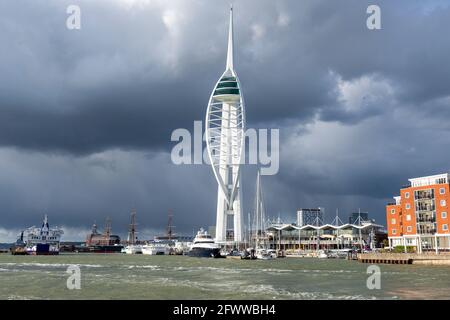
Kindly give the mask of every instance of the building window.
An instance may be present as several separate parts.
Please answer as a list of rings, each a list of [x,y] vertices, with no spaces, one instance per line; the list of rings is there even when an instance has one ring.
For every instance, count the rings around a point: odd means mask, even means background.
[[[442,227],[443,230],[446,231],[448,230],[448,225],[447,224],[443,224]]]
[[[395,235],[396,233],[396,229],[392,229],[392,234]]]
[[[446,212],[442,212],[441,215],[441,216],[443,219],[447,218],[447,213]]]
[[[408,202],[406,205],[406,209],[410,209],[410,204]]]
[[[391,219],[391,224],[396,224],[396,219]]]
[[[440,195],[445,194],[445,188],[440,188],[439,191],[439,193],[442,194]]]
[[[412,232],[412,227],[410,226],[407,227],[407,232]]]
[[[440,205],[442,206],[446,206],[446,200],[440,200]]]
[[[395,214],[395,209],[391,209],[391,214]]]
[[[408,199],[409,199],[410,194],[408,193],[410,192],[406,192],[405,194],[405,198]]]
[[[411,221],[411,215],[406,215],[406,221]]]

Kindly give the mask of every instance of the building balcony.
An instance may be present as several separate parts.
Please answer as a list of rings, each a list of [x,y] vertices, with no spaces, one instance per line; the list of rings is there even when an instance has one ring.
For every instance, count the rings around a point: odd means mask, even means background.
[[[434,218],[424,218],[420,219],[420,218],[416,221],[419,223],[436,223],[436,219]]]
[[[425,235],[426,236],[433,236],[436,232],[438,230],[434,229],[430,229],[428,230],[420,231],[419,234],[423,236]]]

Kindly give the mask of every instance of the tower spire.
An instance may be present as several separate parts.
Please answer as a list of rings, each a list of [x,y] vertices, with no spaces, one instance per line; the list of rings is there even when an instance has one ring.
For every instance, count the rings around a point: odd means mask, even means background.
[[[233,47],[233,7],[231,3],[230,10],[230,15],[229,28],[228,43],[227,60],[226,69],[228,70],[232,70],[234,69],[233,62],[233,54],[234,56]]]

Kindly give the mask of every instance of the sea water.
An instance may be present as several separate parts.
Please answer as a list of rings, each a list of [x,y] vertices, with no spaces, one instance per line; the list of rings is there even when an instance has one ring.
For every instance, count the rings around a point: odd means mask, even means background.
[[[380,289],[370,289],[366,281],[372,274],[366,272],[369,265],[354,261],[331,259],[301,258],[288,258],[269,260],[246,260],[195,258],[184,256],[161,256],[110,254],[62,254],[58,256],[14,256],[7,254],[0,254],[0,299],[450,299],[450,266],[390,265],[379,264],[381,275]],[[66,272],[70,265],[77,265],[80,270],[80,289],[68,289],[67,280],[72,275]]]

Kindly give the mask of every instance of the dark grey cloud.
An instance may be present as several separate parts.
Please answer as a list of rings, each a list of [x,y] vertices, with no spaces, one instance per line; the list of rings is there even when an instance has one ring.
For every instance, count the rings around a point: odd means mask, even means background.
[[[170,163],[170,133],[177,128],[192,128],[194,120],[203,120],[209,95],[225,64],[228,2],[194,1],[21,1],[0,3],[0,145],[1,165],[0,200],[5,213],[0,227],[15,228],[33,223],[41,212],[48,211],[58,224],[81,228],[110,214],[124,232],[130,208],[136,205],[143,227],[163,229],[167,210],[173,208],[179,232],[189,232],[196,226],[214,224],[216,186],[208,166],[175,166]],[[280,174],[264,179],[269,216],[293,217],[296,208],[303,206],[339,208],[345,213],[357,209],[370,210],[379,221],[384,221],[384,204],[409,177],[447,171],[449,127],[443,120],[449,111],[450,45],[445,32],[450,29],[450,7],[446,1],[377,1],[382,10],[382,31],[369,31],[366,27],[366,8],[372,1],[235,1],[236,67],[244,88],[248,126],[280,128],[281,140]],[[70,31],[65,28],[66,6],[79,3],[82,11],[82,30]],[[252,211],[255,167],[244,169],[245,212]]]

